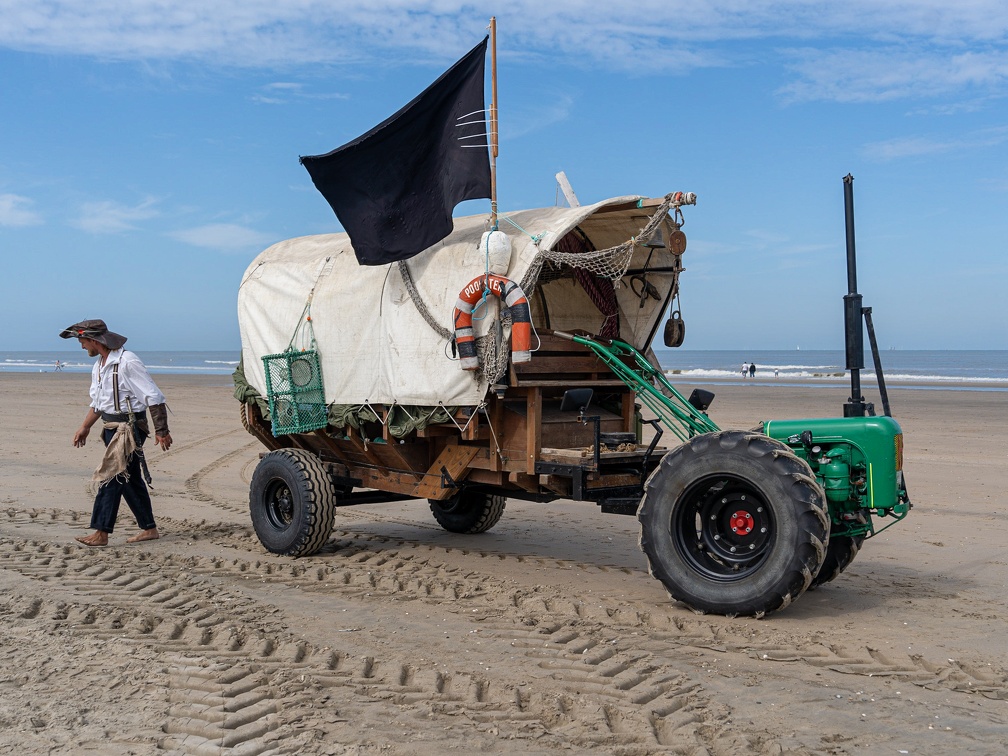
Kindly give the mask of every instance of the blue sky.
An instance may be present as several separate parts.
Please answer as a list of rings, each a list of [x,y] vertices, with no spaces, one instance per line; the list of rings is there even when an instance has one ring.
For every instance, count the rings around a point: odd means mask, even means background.
[[[257,252],[280,239],[341,229],[297,157],[327,152],[368,130],[405,104],[483,38],[490,15],[497,15],[501,147],[498,170],[500,212],[556,204],[556,172],[565,171],[582,204],[625,194],[659,195],[678,190],[697,192],[698,206],[685,209],[688,240],[681,294],[689,349],[842,348],[842,299],[846,286],[842,176],[854,174],[859,286],[884,348],[1008,348],[1008,102],[1008,5],[999,0],[799,2],[765,0],[593,2],[424,2],[312,0],[0,0],[0,320],[0,349],[61,349],[58,330],[83,317],[103,317],[138,349],[238,349],[236,290],[243,271]],[[488,201],[465,203],[455,214],[486,213]]]

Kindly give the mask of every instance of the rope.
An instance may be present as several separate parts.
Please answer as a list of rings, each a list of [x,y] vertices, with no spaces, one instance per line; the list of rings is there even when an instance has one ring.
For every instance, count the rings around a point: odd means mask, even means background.
[[[409,269],[405,261],[399,261],[398,264],[399,271],[408,292],[418,311],[431,328],[445,340],[450,341],[454,338],[454,334],[438,322],[430,312],[420,295],[413,280]]]
[[[665,195],[662,203],[641,230],[625,242],[605,249],[571,253],[553,249],[544,250],[538,247],[543,235],[532,235],[509,217],[499,218],[509,223],[529,238],[539,249],[518,285],[524,292],[532,292],[547,262],[583,269],[603,279],[617,281],[624,276],[632,260],[635,249],[650,242],[673,208],[675,214],[670,224],[677,230],[683,223],[679,207],[684,204],[695,204],[695,194],[676,192]],[[481,366],[476,375],[493,384],[503,377],[511,355],[496,338],[496,329],[490,329],[486,335],[475,339]],[[405,286],[419,313],[430,327],[447,342],[453,341],[454,333],[446,328],[432,315],[416,287],[406,261],[399,261],[398,267]],[[500,330],[511,325],[510,311],[504,308],[499,317]],[[673,282],[673,300],[678,294],[678,269]]]
[[[303,334],[307,324],[307,330],[310,335],[307,348],[304,345],[304,339],[302,335],[302,343],[301,351],[312,350],[316,349],[316,341],[310,314],[311,294],[310,294],[290,341],[285,351],[289,352],[293,351],[294,343],[298,338],[299,334]]]
[[[307,350],[315,350],[317,344],[311,319],[310,308],[318,283],[322,276],[327,270],[331,270],[332,256],[327,256],[320,264],[314,281],[307,297],[305,306],[302,312],[286,351],[292,351],[294,343],[298,336],[307,324],[307,329],[310,333],[310,339],[308,345]],[[303,345],[301,351],[307,351]]]

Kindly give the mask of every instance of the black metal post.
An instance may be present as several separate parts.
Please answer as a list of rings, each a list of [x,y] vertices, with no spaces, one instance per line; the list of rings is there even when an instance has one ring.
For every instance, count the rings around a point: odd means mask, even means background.
[[[844,407],[844,417],[865,416],[866,408],[860,385],[860,370],[864,368],[864,357],[862,311],[862,297],[857,291],[856,256],[854,226],[853,191],[853,176],[849,174],[843,178],[844,188],[848,292],[844,298],[844,311],[846,368],[851,371],[851,395]]]
[[[872,319],[872,307],[865,307],[863,312],[873,358],[880,395],[885,416],[891,417],[892,415],[890,406],[879,352]]]

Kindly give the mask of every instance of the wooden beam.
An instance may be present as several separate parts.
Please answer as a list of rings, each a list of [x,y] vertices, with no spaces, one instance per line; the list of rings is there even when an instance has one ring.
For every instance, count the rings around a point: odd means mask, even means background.
[[[541,443],[540,430],[542,419],[542,393],[540,387],[531,387],[528,391],[526,403],[526,473],[532,475],[536,473],[536,464],[538,457]]]
[[[555,177],[570,207],[579,207],[580,203],[574,192],[564,171],[559,171]]]
[[[449,444],[444,448],[423,477],[416,485],[413,494],[416,498],[443,500],[448,498],[454,493],[454,489],[441,487],[442,466],[446,470],[453,480],[459,481],[465,478],[469,464],[479,451],[479,447],[455,444]]]

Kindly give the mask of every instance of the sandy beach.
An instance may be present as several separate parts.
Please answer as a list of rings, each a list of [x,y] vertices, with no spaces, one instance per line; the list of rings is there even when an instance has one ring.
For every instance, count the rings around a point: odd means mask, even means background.
[[[229,377],[155,376],[169,399],[174,445],[168,453],[147,444],[160,541],[126,545],[136,526],[125,504],[107,549],[87,548],[73,539],[89,531],[91,474],[102,453],[96,433],[82,450],[70,443],[86,409],[89,376],[82,373],[0,374],[0,754],[281,753],[330,754],[556,753],[673,754],[813,753],[818,754],[1002,754],[1008,737],[1008,537],[1008,395],[1002,392],[890,389],[893,412],[905,432],[906,474],[914,509],[906,520],[870,539],[841,578],[806,594],[785,610],[760,620],[698,615],[670,600],[659,582],[648,575],[635,517],[600,514],[592,503],[509,501],[501,523],[484,535],[459,536],[440,529],[424,500],[341,508],[332,537],[320,554],[298,560],[271,555],[257,542],[248,514],[248,486],[262,447],[241,427]],[[771,386],[720,385],[709,415],[722,427],[750,428],[763,419],[837,415],[848,395],[845,388]]]

